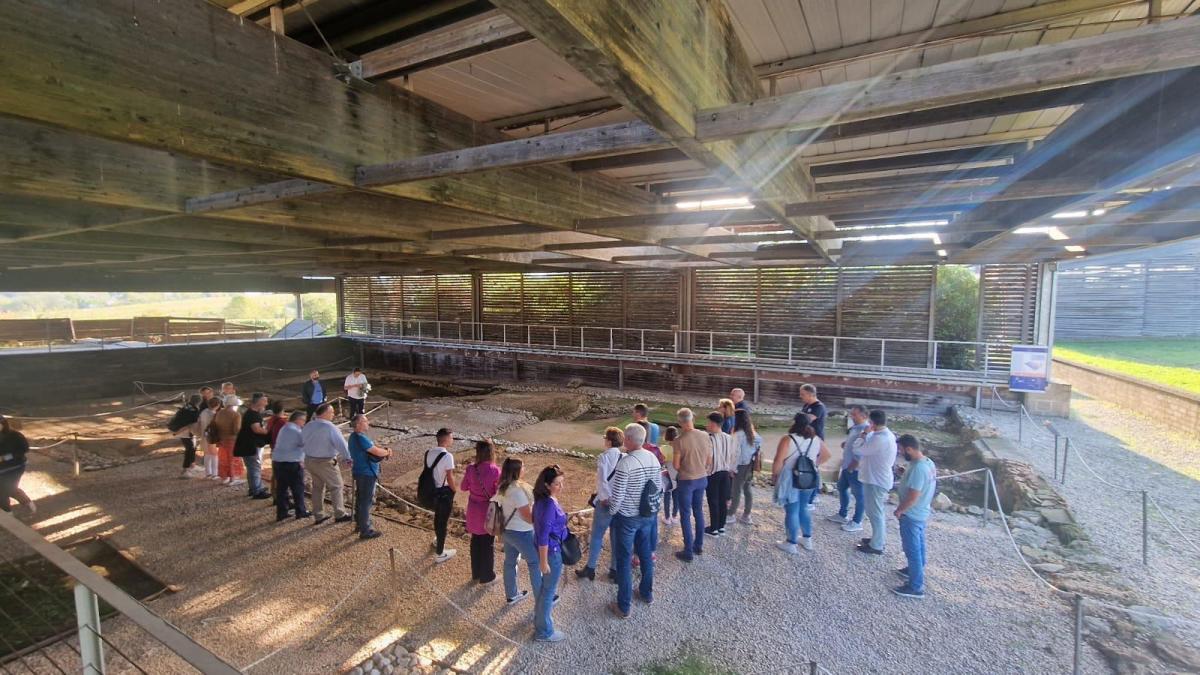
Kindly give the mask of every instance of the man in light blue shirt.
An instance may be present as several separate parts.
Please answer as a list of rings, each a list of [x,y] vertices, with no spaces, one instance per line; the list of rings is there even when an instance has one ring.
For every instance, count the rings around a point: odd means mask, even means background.
[[[306,419],[306,411],[298,410],[291,413],[288,423],[280,430],[272,447],[271,457],[273,473],[277,486],[276,503],[278,523],[287,518],[290,506],[295,505],[295,519],[302,519],[311,516],[306,510],[304,498],[304,475],[302,464],[304,457],[302,432]]]
[[[872,526],[871,538],[862,540],[857,547],[858,552],[882,556],[886,542],[886,524],[884,507],[887,495],[894,485],[893,468],[897,453],[895,435],[886,426],[886,413],[881,410],[874,410],[869,413],[870,430],[863,433],[854,443],[853,450],[858,462],[859,478],[863,485],[866,515]]]
[[[312,495],[315,524],[320,524],[329,518],[323,514],[326,490],[333,503],[335,522],[349,522],[353,517],[345,510],[342,476],[337,464],[338,458],[349,466],[351,460],[347,444],[341,432],[332,422],[334,411],[330,403],[322,403],[316,410],[313,419],[304,426],[301,435],[305,457],[304,461],[305,467],[312,479]]]
[[[896,441],[908,465],[898,490],[899,502],[895,514],[899,520],[902,545],[908,565],[897,573],[908,581],[892,591],[899,596],[920,599],[924,598],[925,536],[926,524],[932,512],[931,504],[936,491],[937,483],[936,467],[933,461],[922,454],[917,438],[906,433]]]
[[[853,424],[848,431],[847,440],[842,443],[843,455],[837,483],[839,498],[839,510],[837,514],[828,516],[829,520],[840,523],[844,532],[861,532],[864,513],[864,503],[863,486],[859,476],[858,460],[853,451],[854,442],[865,440],[863,435],[870,427],[867,410],[864,406],[856,404],[850,407],[849,417]],[[855,503],[853,516],[849,516],[849,505],[851,493]]]

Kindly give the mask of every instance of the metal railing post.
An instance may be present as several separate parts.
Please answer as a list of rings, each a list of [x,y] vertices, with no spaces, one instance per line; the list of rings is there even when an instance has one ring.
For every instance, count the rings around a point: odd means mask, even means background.
[[[645,329],[640,329],[640,353],[643,354],[645,353],[645,345],[644,341],[645,335]]]
[[[1059,470],[1059,439],[1058,434],[1054,434],[1054,455],[1053,478],[1057,481]]]
[[[79,457],[78,436],[77,432],[73,434],[72,455],[73,473],[73,477],[78,478],[81,473],[81,466]]]
[[[714,354],[714,335],[713,331],[709,331],[710,342],[709,351],[708,353],[710,356]]]
[[[938,368],[938,342],[934,340],[933,344],[932,359],[932,369],[936,371]]]
[[[1142,492],[1142,557],[1143,565],[1148,565],[1148,492],[1144,489]]]
[[[832,364],[836,367],[838,360],[838,348],[839,342],[837,337],[833,337],[833,343]]]
[[[85,585],[76,582],[74,591],[76,614],[79,633],[79,645],[82,671],[90,675],[104,675],[105,671],[103,642],[100,636],[101,626],[100,622],[99,601],[95,593]]]
[[[1023,404],[1020,404],[1018,412],[1018,446],[1020,447],[1023,443],[1023,422],[1026,412]]]
[[[609,350],[611,354],[614,350],[614,329],[610,327],[609,330]]]
[[[880,367],[882,371],[886,367],[885,360],[886,339],[881,339]]]
[[[984,526],[988,525],[989,521],[989,508],[991,492],[991,482],[992,482],[989,469],[985,474],[985,479],[983,501],[983,509],[982,518]],[[997,501],[999,505],[999,500],[997,495]]]
[[[752,334],[747,332],[747,358],[753,358],[752,347]]]
[[[1084,617],[1084,600],[1081,594],[1075,594],[1074,599],[1074,640],[1073,663],[1073,675],[1080,675],[1081,671],[1082,644]]]
[[[585,339],[584,328],[582,325],[580,328],[580,336],[581,340],[580,345],[580,351],[584,351],[585,347]]]
[[[788,334],[788,360],[789,365],[793,359],[793,336]]]
[[[502,324],[502,341],[505,345],[508,342],[507,337],[507,324]]]
[[[552,326],[552,348],[557,351],[557,328]]]
[[[528,324],[526,324],[527,340],[527,346],[531,346],[532,342],[531,337],[531,326]]]

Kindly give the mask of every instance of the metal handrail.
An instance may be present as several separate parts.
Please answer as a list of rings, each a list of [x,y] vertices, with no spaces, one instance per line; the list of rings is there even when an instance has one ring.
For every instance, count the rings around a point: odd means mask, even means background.
[[[724,355],[792,365],[808,363],[831,363],[836,366],[927,372],[982,373],[985,380],[990,373],[990,354],[993,349],[1004,349],[1005,345],[985,341],[935,340],[818,335],[765,332],[746,332],[640,328],[495,322],[451,321],[415,318],[396,321],[370,321],[366,327],[347,327],[346,334],[392,339],[462,343],[536,346],[556,351],[585,351],[629,354]],[[965,369],[939,367],[938,356],[947,346],[972,347],[981,367]],[[925,345],[924,367],[888,365],[889,345]],[[878,344],[878,361],[867,362],[859,356],[847,358],[847,345]],[[797,344],[827,341],[831,354],[829,359],[814,359],[797,348]],[[764,345],[763,341],[774,342],[787,340],[785,360],[783,344]],[[636,346],[625,346],[630,335],[636,340]],[[594,336],[592,344],[588,344],[589,335]],[[622,337],[619,347],[616,337]]]
[[[236,675],[239,671],[220,657],[207,649],[115,585],[8,513],[0,512],[0,526],[49,562],[77,581],[76,597],[80,628],[81,657],[84,661],[85,672],[91,667],[103,673],[103,666],[96,667],[95,662],[101,661],[100,628],[96,600],[98,596],[201,673],[223,675]]]

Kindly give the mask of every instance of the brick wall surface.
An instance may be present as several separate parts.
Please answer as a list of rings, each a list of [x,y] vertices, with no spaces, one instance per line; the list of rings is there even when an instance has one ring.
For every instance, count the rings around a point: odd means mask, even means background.
[[[1151,383],[1097,368],[1055,358],[1054,365],[1054,379],[1071,385],[1073,389],[1090,396],[1114,403],[1132,411],[1166,422],[1175,429],[1200,438],[1200,397],[1184,391]]]

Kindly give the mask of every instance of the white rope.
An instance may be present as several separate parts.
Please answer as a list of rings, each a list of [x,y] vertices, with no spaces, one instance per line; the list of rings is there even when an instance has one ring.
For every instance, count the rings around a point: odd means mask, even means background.
[[[1186,535],[1170,517],[1166,513],[1154,496],[1147,494],[1148,498],[1158,511],[1162,517],[1176,532],[1183,540],[1200,554],[1200,547]]]
[[[162,404],[174,402],[182,399],[186,393],[180,392],[168,398],[161,399],[144,404],[123,409],[83,415],[55,417],[49,416],[42,417],[30,416],[6,416],[10,419],[31,420],[45,421],[46,420],[57,421],[94,418],[121,414],[130,411]]]
[[[311,634],[316,632],[316,628],[320,626],[352,596],[360,589],[384,561],[381,557],[357,582],[350,591],[314,622],[305,624],[305,633],[299,637],[307,638]],[[298,638],[292,638],[276,649],[253,662],[241,668],[243,672],[251,669],[276,655],[297,642]]]
[[[1008,517],[1000,510],[1001,521],[1014,551],[1021,562],[1040,582],[1053,591],[1071,597],[1078,595],[1088,603],[1124,612],[1129,614],[1186,625],[1200,626],[1200,621],[1191,620],[1144,612],[1104,602],[1088,596],[1064,590],[1056,586],[1041,575],[1032,567],[1021,552],[1019,544],[1015,540],[1008,524]],[[993,473],[989,470],[987,474],[987,479],[991,485],[993,494],[998,495]]]
[[[171,387],[178,386],[191,386],[208,384],[212,382],[229,381],[241,376],[265,370],[277,372],[308,372],[312,370],[318,370],[342,364],[355,358],[351,356],[329,363],[305,369],[290,369],[262,366],[258,366],[242,372],[210,378],[202,381],[186,382],[157,382],[134,380],[133,385],[165,386]]]
[[[30,446],[28,450],[35,451],[42,451],[50,449],[58,446],[63,444],[67,442],[72,439],[64,438],[52,444],[43,446]]]
[[[1013,404],[1006,401],[999,395],[998,389],[996,386],[992,386],[991,389],[994,399],[1002,403],[1006,408],[1010,409],[1015,409],[1022,404]]]

